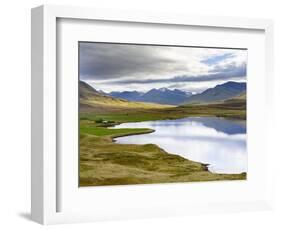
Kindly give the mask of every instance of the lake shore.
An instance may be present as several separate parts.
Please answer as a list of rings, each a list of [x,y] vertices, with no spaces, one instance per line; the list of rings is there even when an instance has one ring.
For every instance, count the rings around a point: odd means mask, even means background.
[[[206,181],[229,180],[246,180],[246,173],[236,174],[225,174],[213,173],[209,171],[207,165],[199,162],[191,161],[178,155],[169,153],[165,151],[158,146],[153,144],[140,145],[128,144],[119,144],[115,143],[114,138],[125,136],[135,135],[153,132],[155,130],[147,129],[109,129],[114,125],[124,123],[120,121],[107,123],[105,119],[101,123],[95,124],[102,127],[96,127],[92,126],[94,133],[89,133],[82,132],[80,136],[80,177],[79,186],[115,185],[161,183],[184,182]],[[99,129],[104,129],[101,133]],[[99,135],[93,135],[95,133]]]
[[[189,118],[184,118],[169,120],[170,119],[163,120],[125,123],[112,127],[116,129],[129,128],[147,128],[156,130],[156,132],[145,134],[139,136],[131,135],[115,138],[117,144],[135,144],[139,145],[148,144],[154,144],[161,148],[165,151],[169,153],[178,155],[186,159],[202,163],[209,164],[209,170],[214,173],[238,174],[247,171],[246,142],[246,125],[244,121],[230,119],[211,117],[187,117]]]
[[[81,135],[81,141],[84,147],[80,148],[80,175],[79,186],[115,185],[142,184],[159,183],[186,182],[206,181],[229,180],[246,180],[246,173],[236,174],[221,174],[211,173],[206,166],[206,164],[191,161],[177,155],[171,154],[166,152],[157,146],[152,144],[142,145],[121,145],[113,142],[113,138],[103,137],[96,137],[89,135]]]

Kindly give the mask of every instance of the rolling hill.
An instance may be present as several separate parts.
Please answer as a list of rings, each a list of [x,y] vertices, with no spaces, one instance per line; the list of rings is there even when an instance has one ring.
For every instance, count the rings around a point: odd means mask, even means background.
[[[175,105],[179,105],[185,102],[192,94],[188,92],[182,91],[177,89],[171,90],[167,88],[162,88],[158,89],[152,89],[145,93],[140,92],[136,91],[129,91],[117,92],[115,91],[110,93],[109,95],[116,98],[124,99],[130,101],[147,102],[161,104]]]
[[[194,95],[188,98],[185,102],[185,104],[197,104],[212,103],[222,101],[224,101],[238,96],[244,92],[246,92],[246,83],[241,83],[229,81],[223,84],[215,86],[214,88],[210,88],[206,90],[199,94]]]

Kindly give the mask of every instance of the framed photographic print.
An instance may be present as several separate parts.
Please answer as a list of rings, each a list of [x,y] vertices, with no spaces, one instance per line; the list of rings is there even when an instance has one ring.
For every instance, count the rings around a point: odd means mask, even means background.
[[[245,180],[247,172],[246,127],[246,89],[247,49],[174,46],[112,43],[79,42],[79,133],[79,186],[90,186],[138,184],[177,182],[212,181],[217,180]]]
[[[271,207],[271,154],[269,133],[271,129],[273,69],[272,65],[273,51],[272,31],[273,27],[271,20],[218,17],[204,17],[133,12],[105,11],[73,7],[53,6],[41,6],[32,10],[32,219],[43,224],[178,215],[222,211],[238,211],[266,209]]]

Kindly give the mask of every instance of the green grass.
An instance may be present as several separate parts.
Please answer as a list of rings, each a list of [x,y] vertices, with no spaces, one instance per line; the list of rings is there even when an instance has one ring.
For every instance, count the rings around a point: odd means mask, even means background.
[[[109,127],[126,122],[135,122],[156,120],[173,119],[194,116],[212,116],[223,117],[233,119],[246,119],[246,104],[236,99],[225,102],[207,105],[190,105],[178,107],[142,107],[139,103],[136,108],[128,107],[114,107],[106,106],[88,107],[84,112],[80,113],[80,178],[79,182],[80,186],[116,185],[135,184],[162,183],[204,181],[229,180],[242,180],[246,179],[246,173],[238,174],[220,174],[208,172],[206,165],[186,159],[177,155],[168,153],[154,144],[143,145],[121,144],[114,143],[113,139],[116,137],[154,132],[150,129],[110,129]]]
[[[239,180],[246,179],[246,174],[218,174],[209,172],[204,164],[188,160],[177,155],[169,154],[154,144],[140,145],[124,145],[114,143],[109,136],[97,136],[84,133],[80,135],[80,178],[79,182],[80,186],[118,185],[137,184],[160,183],[185,182],[204,181],[229,180]]]

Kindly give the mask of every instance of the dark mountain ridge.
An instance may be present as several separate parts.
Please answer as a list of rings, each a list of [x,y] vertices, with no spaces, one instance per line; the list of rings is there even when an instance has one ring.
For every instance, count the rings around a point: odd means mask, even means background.
[[[109,93],[110,96],[123,99],[130,101],[146,102],[162,104],[178,105],[184,102],[187,98],[191,96],[192,94],[188,92],[182,91],[178,89],[171,90],[167,88],[163,88],[157,89],[154,88],[145,93],[136,91],[130,91],[116,92],[116,91]]]
[[[223,84],[218,85],[213,88],[210,88],[206,90],[199,94],[194,95],[188,98],[185,102],[185,104],[200,103],[209,103],[214,102],[227,100],[237,96],[246,91],[246,83],[242,83],[230,81]]]

